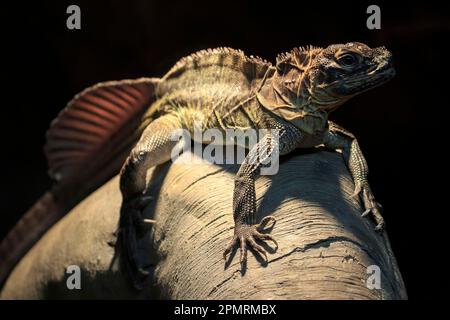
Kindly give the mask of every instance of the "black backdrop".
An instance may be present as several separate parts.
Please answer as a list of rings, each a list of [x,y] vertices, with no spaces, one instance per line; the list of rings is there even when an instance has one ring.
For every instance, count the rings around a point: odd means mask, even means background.
[[[448,273],[444,259],[447,254],[445,240],[448,226],[445,220],[448,211],[447,202],[445,140],[445,112],[449,105],[446,93],[448,56],[445,47],[450,31],[450,15],[446,9],[428,1],[418,6],[407,2],[395,5],[377,2],[381,9],[382,29],[373,31],[366,28],[366,9],[370,2],[351,3],[339,1],[331,2],[316,1],[232,3],[228,1],[134,1],[58,1],[29,4],[20,3],[2,10],[2,97],[0,131],[2,140],[0,198],[0,239],[4,236],[23,213],[52,184],[46,174],[46,164],[42,151],[48,124],[75,93],[97,82],[144,76],[162,76],[179,57],[200,49],[221,46],[231,46],[273,61],[277,53],[308,44],[323,46],[333,43],[360,41],[372,46],[384,45],[394,53],[397,77],[382,87],[352,99],[330,117],[357,135],[371,169],[370,180],[377,198],[384,206],[388,232],[411,298],[442,298],[448,283]],[[82,29],[69,31],[66,27],[66,9],[69,4],[77,4],[81,7]]]

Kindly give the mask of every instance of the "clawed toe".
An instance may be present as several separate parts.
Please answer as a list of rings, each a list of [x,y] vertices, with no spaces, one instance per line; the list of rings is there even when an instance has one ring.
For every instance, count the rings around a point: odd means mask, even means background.
[[[370,211],[367,213],[370,213],[372,218],[374,219],[378,229],[382,229],[382,227],[384,224],[384,220],[381,214],[380,208],[375,204],[374,205],[374,206],[367,210],[365,211]]]
[[[237,236],[235,235],[234,234],[233,238],[229,244],[226,248],[223,253],[223,258],[225,261],[228,254],[232,249],[236,243],[237,241]]]
[[[243,225],[237,226],[235,230],[235,234],[232,240],[225,250],[223,254],[224,260],[237,242],[240,248],[240,263],[242,264],[246,263],[247,257],[247,253],[249,248],[257,252],[268,263],[267,250],[263,246],[259,245],[256,241],[257,240],[263,241],[268,240],[272,241],[276,245],[275,249],[279,248],[278,247],[278,243],[271,235],[259,232],[270,222],[275,222],[275,218],[270,216],[263,218],[260,224],[256,225]]]
[[[358,197],[360,194],[362,190],[361,184],[356,184],[354,192],[350,197],[353,198],[358,198]]]
[[[270,222],[273,222],[274,225],[276,223],[276,219],[272,216],[265,216],[257,226],[256,228],[258,231],[262,231]]]
[[[377,207],[373,207],[373,208],[365,210],[361,215],[363,217],[365,217],[369,215],[375,220],[376,225],[375,230],[378,231],[382,231],[384,228],[384,220],[378,208]]]
[[[240,261],[241,265],[245,263],[247,259],[247,247],[246,242],[244,237],[240,237],[239,239],[240,243]]]
[[[371,209],[368,209],[364,211],[361,215],[362,217],[366,217],[370,212],[371,214]]]
[[[152,225],[156,223],[156,220],[152,219],[145,219],[145,217],[142,221],[143,223],[148,225]]]
[[[150,225],[154,225],[156,221],[152,219],[143,218],[141,213],[144,208],[153,200],[153,197],[149,196],[140,196],[128,201],[125,205],[130,208],[130,212],[131,210],[135,211],[136,223],[141,229],[146,227]]]
[[[278,248],[278,244],[274,237],[268,234],[265,234],[257,232],[257,234],[256,235],[259,240],[269,240],[274,243],[275,247],[276,250]]]
[[[361,216],[365,217],[369,215],[375,220],[376,225],[375,230],[378,231],[382,231],[384,228],[384,220],[381,214],[382,207],[375,199],[369,187],[365,187],[360,190],[358,194],[362,193],[361,197],[362,199],[362,203],[365,209]]]
[[[382,222],[378,224],[375,228],[375,230],[380,232],[383,231],[384,227],[384,222]]]

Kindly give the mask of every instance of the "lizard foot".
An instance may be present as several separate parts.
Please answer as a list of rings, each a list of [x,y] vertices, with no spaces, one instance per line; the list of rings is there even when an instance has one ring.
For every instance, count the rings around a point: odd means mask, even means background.
[[[153,225],[155,221],[150,219],[144,219],[141,212],[151,199],[150,197],[141,197],[138,199],[134,199],[123,203],[121,209],[121,213],[118,234],[117,245],[116,247],[119,251],[123,268],[126,274],[133,284],[136,289],[142,289],[143,285],[149,274],[139,263],[138,250],[138,239],[143,237],[143,236],[148,230],[149,225]]]
[[[240,245],[240,263],[243,264],[247,261],[247,256],[248,246],[257,252],[262,256],[268,261],[266,250],[261,246],[257,244],[255,240],[269,240],[273,242],[278,249],[278,243],[271,235],[267,234],[261,232],[269,222],[276,222],[275,218],[271,216],[266,216],[268,217],[263,218],[260,224],[255,225],[251,225],[241,224],[235,227],[235,232],[233,238],[230,243],[225,250],[223,254],[224,259],[226,259],[227,255],[237,243]]]
[[[362,200],[365,211],[362,214],[363,217],[367,216],[370,214],[373,218],[376,223],[375,231],[382,231],[384,227],[385,223],[384,224],[384,219],[381,214],[382,206],[376,201],[374,196],[369,186],[367,185],[361,187],[361,184],[357,184],[355,191],[352,197],[360,196]]]

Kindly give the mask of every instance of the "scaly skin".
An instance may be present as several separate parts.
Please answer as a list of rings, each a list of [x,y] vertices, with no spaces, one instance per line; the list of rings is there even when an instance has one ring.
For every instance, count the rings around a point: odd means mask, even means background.
[[[202,129],[272,129],[249,151],[236,176],[233,200],[234,236],[224,251],[224,258],[237,243],[240,247],[240,261],[245,264],[248,247],[266,257],[266,251],[255,240],[269,240],[277,244],[273,236],[262,232],[266,224],[276,221],[269,215],[257,223],[256,218],[255,181],[266,158],[286,154],[297,148],[306,148],[322,145],[334,150],[339,148],[355,182],[355,196],[360,197],[364,208],[363,215],[371,215],[375,220],[377,230],[381,230],[384,224],[379,205],[375,200],[367,179],[368,167],[354,135],[328,120],[328,114],[353,96],[382,84],[394,76],[390,53],[384,48],[372,49],[361,43],[349,43],[320,48],[313,47],[299,48],[278,56],[275,66],[259,58],[246,56],[242,51],[226,48],[201,51],[182,59],[162,78],[144,78],[100,83],[85,90],[73,98],[52,124],[47,134],[46,152],[50,175],[58,182],[26,214],[0,244],[0,286],[18,260],[47,229],[87,195],[118,172],[120,168],[120,188],[123,196],[117,246],[125,272],[135,288],[141,288],[148,274],[139,263],[136,251],[137,241],[146,231],[145,224],[154,222],[142,219],[141,212],[148,200],[144,195],[146,169],[170,160],[170,153],[175,144],[170,138],[172,131],[182,128],[192,132],[199,123]]]
[[[265,157],[287,154],[296,148],[312,147],[322,144],[331,149],[341,149],[346,163],[355,181],[355,196],[360,196],[365,209],[363,215],[371,214],[377,223],[376,229],[381,230],[384,224],[379,205],[375,200],[367,179],[368,170],[366,162],[355,137],[350,133],[328,120],[328,113],[355,95],[380,85],[394,76],[390,53],[384,48],[372,49],[362,43],[349,43],[341,45],[332,45],[324,49],[315,47],[297,48],[288,53],[279,55],[275,67],[258,58],[247,57],[240,51],[224,48],[199,52],[181,60],[161,80],[156,89],[157,98],[151,107],[160,111],[161,117],[149,125],[122,168],[120,184],[123,198],[118,244],[121,251],[123,265],[135,287],[140,288],[148,273],[137,263],[136,246],[137,235],[144,225],[140,212],[144,204],[145,172],[149,167],[168,161],[174,142],[169,139],[170,132],[180,127],[193,132],[195,123],[201,123],[204,130],[211,128],[273,129],[251,149],[236,176],[233,200],[234,236],[224,252],[225,259],[235,244],[240,244],[240,263],[245,264],[249,247],[267,258],[265,249],[257,244],[255,240],[270,240],[277,245],[276,241],[271,235],[261,232],[267,223],[275,221],[273,217],[266,217],[259,223],[255,222],[256,203],[255,184]]]

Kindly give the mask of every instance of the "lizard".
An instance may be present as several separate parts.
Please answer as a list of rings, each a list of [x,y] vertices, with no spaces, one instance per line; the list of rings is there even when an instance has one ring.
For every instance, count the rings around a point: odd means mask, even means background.
[[[258,224],[255,220],[256,206],[255,182],[267,157],[287,154],[298,148],[324,146],[331,150],[340,150],[355,183],[354,197],[361,199],[364,209],[363,216],[371,216],[376,224],[375,229],[382,232],[384,225],[380,204],[376,201],[368,181],[368,167],[355,135],[328,119],[329,114],[353,96],[382,85],[395,75],[391,53],[384,47],[371,48],[363,43],[351,42],[344,44],[335,44],[324,47],[298,47],[277,56],[275,65],[258,57],[248,56],[241,50],[222,48],[202,50],[181,59],[161,78],[150,78],[102,83],[87,89],[72,100],[50,127],[45,148],[51,175],[58,183],[24,217],[46,216],[49,222],[41,230],[40,234],[86,195],[120,170],[119,186],[122,196],[122,202],[117,236],[116,249],[120,254],[122,269],[134,287],[141,289],[149,273],[138,262],[136,244],[147,224],[155,223],[142,217],[142,210],[149,201],[145,194],[147,169],[170,161],[172,150],[177,143],[171,136],[175,130],[184,129],[193,132],[196,123],[201,123],[203,130],[214,128],[224,129],[268,129],[267,133],[248,152],[235,177],[233,200],[234,233],[223,254],[224,260],[236,245],[240,248],[240,264],[246,264],[248,248],[268,259],[266,251],[257,241],[271,241],[278,247],[277,239],[263,230],[267,224],[276,222],[274,216],[266,216]],[[20,224],[10,233],[9,242],[21,228]],[[22,241],[20,248],[26,248],[30,241]],[[7,245],[0,245],[0,255]],[[34,232],[32,239],[39,236]]]

